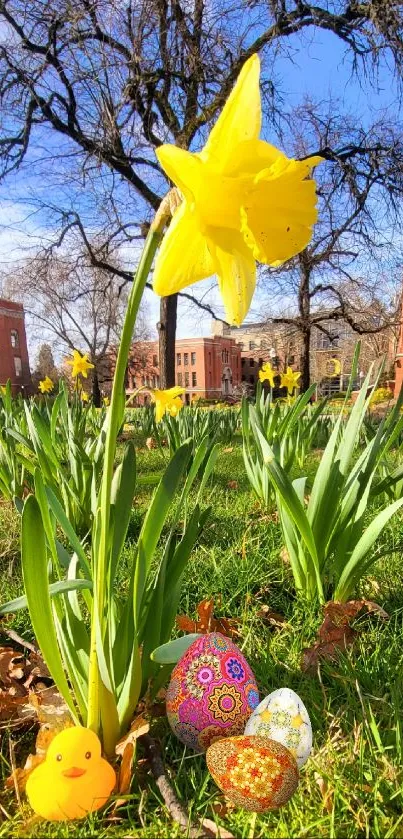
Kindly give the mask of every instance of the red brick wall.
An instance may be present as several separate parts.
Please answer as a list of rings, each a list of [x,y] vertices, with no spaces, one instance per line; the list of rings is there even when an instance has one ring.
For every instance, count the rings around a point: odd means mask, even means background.
[[[13,393],[22,392],[30,392],[32,386],[30,373],[23,305],[4,299],[0,299],[0,385],[4,386],[9,378],[11,381]]]
[[[218,399],[231,395],[234,388],[241,382],[241,349],[234,339],[218,336],[213,338],[190,338],[177,340],[175,351],[175,383],[185,388],[184,400],[189,403],[195,397]],[[145,383],[151,386],[158,386],[159,368],[154,364],[155,356],[158,360],[158,342],[144,342],[138,345],[133,345],[129,366],[128,391],[132,390]],[[145,397],[141,396],[138,401],[143,402]],[[153,384],[155,378],[158,385]]]

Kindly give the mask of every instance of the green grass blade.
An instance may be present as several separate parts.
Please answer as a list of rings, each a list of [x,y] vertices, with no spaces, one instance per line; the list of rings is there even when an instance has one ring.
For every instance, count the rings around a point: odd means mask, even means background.
[[[25,503],[22,518],[21,560],[24,584],[32,626],[42,654],[57,687],[72,714],[73,718],[77,721],[77,711],[69,689],[58,645],[53,617],[48,581],[48,561],[44,528],[38,503],[34,496],[29,496]]]

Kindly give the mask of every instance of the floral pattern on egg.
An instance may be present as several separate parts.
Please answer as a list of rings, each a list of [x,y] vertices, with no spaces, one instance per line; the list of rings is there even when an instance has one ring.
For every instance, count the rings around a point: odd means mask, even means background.
[[[297,788],[299,777],[297,763],[289,750],[279,743],[265,737],[245,736],[224,738],[212,744],[207,751],[206,759],[209,770],[216,783],[228,799],[232,801],[235,805],[254,812],[263,812],[281,807],[288,801]]]
[[[210,633],[195,640],[173,670],[166,697],[167,715],[172,729],[178,738],[189,747],[196,750],[206,750],[212,742],[223,737],[241,734],[250,715],[259,702],[259,696],[255,678],[244,656],[232,641],[219,633]]]
[[[270,693],[256,708],[245,726],[245,735],[256,735],[269,738],[283,744],[294,756],[299,767],[303,766],[307,761],[312,749],[312,728],[308,713],[304,704],[298,695],[292,690],[288,688],[281,688]]]

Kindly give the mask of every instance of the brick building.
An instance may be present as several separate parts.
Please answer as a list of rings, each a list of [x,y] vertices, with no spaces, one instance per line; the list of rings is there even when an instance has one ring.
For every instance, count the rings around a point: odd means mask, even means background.
[[[0,385],[4,387],[8,380],[11,380],[13,394],[20,393],[29,393],[31,389],[31,380],[25,328],[24,310],[22,304],[0,298]]]
[[[195,397],[215,400],[229,398],[233,395],[241,380],[241,348],[231,337],[215,336],[210,338],[190,338],[176,340],[175,365],[175,384],[185,388],[184,401],[189,404]],[[159,386],[158,341],[133,343],[129,359],[127,378],[127,394],[132,393],[142,385],[154,388]],[[139,401],[148,401],[145,394]]]

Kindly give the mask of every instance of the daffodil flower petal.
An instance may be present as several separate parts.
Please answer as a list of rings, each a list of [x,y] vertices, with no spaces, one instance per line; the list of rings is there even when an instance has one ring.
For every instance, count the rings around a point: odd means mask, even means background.
[[[277,177],[270,168],[260,173],[255,179],[255,185],[241,210],[241,228],[246,242],[252,250],[255,258],[261,262],[271,265],[279,265],[301,251],[310,241],[312,234],[312,227],[317,218],[316,201],[316,186],[314,181],[306,179],[311,167],[319,161],[312,157],[309,161],[287,161],[287,165]]]
[[[207,142],[201,154],[202,160],[207,160],[221,171],[226,173],[226,167],[230,160],[233,148],[241,142],[259,138],[261,123],[261,108],[259,82],[260,62],[257,55],[253,55],[244,65],[239,75],[236,83],[221,113],[210,134]]]
[[[255,259],[251,250],[247,246],[241,234],[237,231],[224,228],[209,228],[207,232],[209,247],[217,276],[220,290],[223,300],[228,323],[240,325],[248,311],[254,291],[256,282],[256,270]]]
[[[200,181],[202,177],[202,163],[199,156],[182,149],[171,144],[165,144],[156,149],[156,155],[164,171],[180,190],[187,199],[191,201],[199,188]]]
[[[162,242],[155,264],[153,283],[154,291],[160,295],[171,295],[192,284],[212,275],[215,270],[208,248],[206,240],[200,231],[199,225],[195,214],[190,211],[185,201],[176,211]]]

